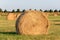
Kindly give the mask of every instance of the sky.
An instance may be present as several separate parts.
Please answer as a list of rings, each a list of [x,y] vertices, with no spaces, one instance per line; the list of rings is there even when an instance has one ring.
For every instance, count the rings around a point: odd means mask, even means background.
[[[57,9],[59,10],[60,8],[60,0],[0,0],[0,9],[1,7],[4,11],[5,9],[10,10],[15,9],[15,10],[19,8],[20,10],[27,9],[39,9],[37,10],[42,9],[43,10],[48,9],[46,10],[50,9],[54,9],[52,10]]]

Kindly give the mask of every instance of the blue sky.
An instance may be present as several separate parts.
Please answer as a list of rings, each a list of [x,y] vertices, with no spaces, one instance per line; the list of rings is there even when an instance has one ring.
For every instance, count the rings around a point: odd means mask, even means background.
[[[4,9],[10,10],[15,9],[15,10],[19,8],[19,9],[23,10],[21,9],[31,9],[29,8],[34,9],[44,9],[42,10],[49,9],[60,9],[60,0],[0,0],[0,9],[1,7],[4,11]]]

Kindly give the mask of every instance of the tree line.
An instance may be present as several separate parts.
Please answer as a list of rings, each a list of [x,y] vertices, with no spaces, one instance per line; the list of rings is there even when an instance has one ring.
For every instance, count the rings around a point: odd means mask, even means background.
[[[13,12],[11,13],[18,12],[24,12],[25,10],[25,9],[21,11],[19,10],[21,9],[17,9],[15,12],[14,8],[12,11],[9,11],[5,9],[4,11],[0,8],[0,12],[4,12],[4,13],[7,12]],[[41,8],[40,11],[46,12],[60,12],[60,10],[54,9],[56,10],[49,9],[51,10],[45,10],[43,11]],[[31,10],[30,8],[29,10]],[[35,8],[34,10],[36,10]]]
[[[4,13],[7,12],[13,12],[11,13],[17,12],[21,12],[20,9],[17,9],[15,12],[14,8],[12,11],[9,11],[5,9],[4,11],[0,8],[0,12],[4,12]]]

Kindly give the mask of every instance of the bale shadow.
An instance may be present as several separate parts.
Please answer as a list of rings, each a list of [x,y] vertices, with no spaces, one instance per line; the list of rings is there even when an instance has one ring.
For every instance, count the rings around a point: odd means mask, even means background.
[[[60,22],[60,20],[51,20],[54,22]]]
[[[60,25],[60,24],[53,24],[56,25]]]
[[[16,34],[16,32],[0,32],[0,34]]]

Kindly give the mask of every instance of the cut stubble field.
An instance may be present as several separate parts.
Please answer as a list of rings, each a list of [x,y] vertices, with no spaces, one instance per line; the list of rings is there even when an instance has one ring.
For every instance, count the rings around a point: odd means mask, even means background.
[[[60,24],[58,23],[54,23],[56,22],[60,22],[60,16],[55,16],[57,17],[53,16],[50,16],[48,17],[50,21],[50,26],[48,27],[50,27],[48,31],[49,34],[47,35],[33,35],[35,36],[31,35],[17,35],[16,32],[15,24],[15,20],[11,21],[10,20],[6,20],[6,17],[5,16],[1,16],[0,19],[0,40],[60,40]]]

